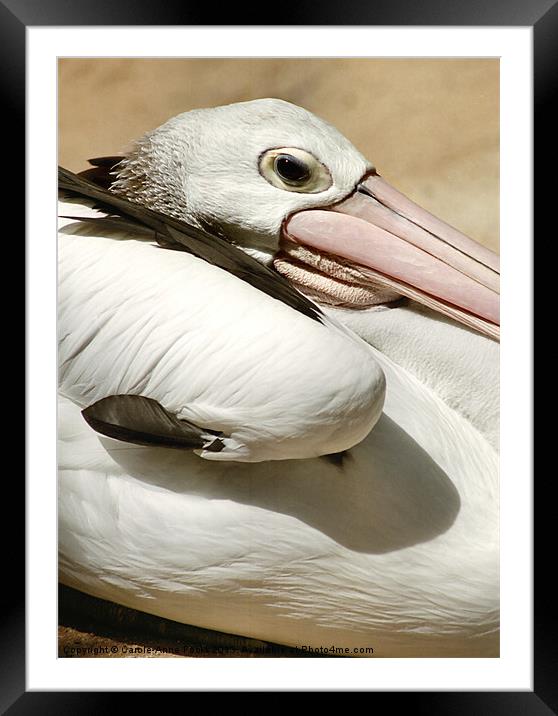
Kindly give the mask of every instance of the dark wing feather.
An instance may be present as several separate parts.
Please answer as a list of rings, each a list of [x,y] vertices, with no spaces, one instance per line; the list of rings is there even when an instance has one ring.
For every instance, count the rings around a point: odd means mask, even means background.
[[[182,449],[199,449],[204,448],[212,452],[219,452],[225,447],[220,437],[224,434],[200,428],[189,421],[181,420],[166,410],[155,400],[140,395],[116,395],[104,398],[81,411],[87,423],[98,433],[119,440],[144,446],[158,446]]]
[[[157,241],[161,246],[186,251],[230,273],[268,295],[314,320],[322,321],[323,314],[318,306],[301,294],[279,274],[220,237],[175,218],[167,216],[119,196],[83,177],[63,168],[58,169],[59,189],[72,195],[94,200],[95,206],[113,217],[117,216],[125,218],[128,226],[135,224],[152,230]],[[73,217],[85,221],[90,219],[79,217]]]
[[[115,167],[126,157],[120,156],[108,156],[89,159],[88,161],[93,167],[80,172],[77,175],[105,189],[109,189],[114,181],[115,177]]]
[[[88,163],[96,167],[106,167],[112,169],[120,162],[126,157],[114,155],[112,156],[107,156],[88,159]]]

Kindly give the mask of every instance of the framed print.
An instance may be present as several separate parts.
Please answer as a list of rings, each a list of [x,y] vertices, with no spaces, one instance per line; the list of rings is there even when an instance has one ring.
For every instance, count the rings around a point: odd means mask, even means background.
[[[429,713],[549,713],[556,707],[547,576],[542,568],[532,617],[531,447],[531,91],[542,122],[555,67],[553,35],[558,17],[552,2],[522,8],[422,7],[421,17],[401,3],[388,8],[297,10],[296,25],[205,25],[202,10],[165,5],[156,19],[149,5],[73,7],[3,3],[6,105],[13,107],[14,137],[20,137],[25,99],[27,172],[28,404],[26,555],[13,553],[15,576],[26,562],[26,591],[5,608],[4,709],[11,713],[104,707],[104,691],[225,690],[367,690],[424,705]],[[458,398],[441,386],[450,412],[397,376],[413,344],[429,356],[423,328],[402,324],[397,351],[389,354],[390,326],[379,368],[337,322],[352,301],[360,301],[357,324],[370,306],[396,308],[420,297],[445,316],[434,325],[446,350],[445,325],[466,324],[465,341],[448,349],[454,363],[474,353],[474,377],[462,381]],[[313,214],[339,228],[345,212],[361,227],[365,209],[354,202],[372,201],[384,224],[366,240],[375,248],[393,228],[386,207],[409,242],[440,238],[473,286],[451,275],[449,295],[428,283],[426,267],[412,280],[346,245],[340,263],[331,263],[336,251],[308,226]],[[167,381],[185,327],[171,336],[166,328],[189,312],[167,309],[185,299],[183,283],[167,272],[188,261],[189,303],[206,311],[205,286],[216,280],[216,293],[227,298],[210,318],[221,347],[205,356],[203,339],[198,346],[192,397],[174,407]],[[116,241],[90,288],[80,273],[83,253],[74,260],[75,234],[94,253],[91,227],[111,229],[143,232],[133,256],[124,256],[132,242]],[[502,236],[501,482],[498,495],[497,434],[488,423],[498,399],[490,393],[491,371],[498,371],[494,257]],[[74,357],[95,346],[96,322],[115,291],[138,317],[135,330],[121,323],[107,346],[79,366]],[[272,302],[274,330],[259,327],[254,336],[284,336],[261,354],[254,338],[244,349],[234,320],[253,311],[254,290]],[[66,202],[61,218],[90,228],[61,230],[68,242],[68,267],[56,269],[55,160]],[[470,260],[470,245],[393,189],[391,183],[484,244]],[[377,436],[372,458],[383,481],[360,481],[358,446],[367,434]],[[287,397],[266,432],[244,416],[241,430],[230,416],[237,409],[267,425],[266,406],[290,393],[299,401],[290,419]],[[173,594],[183,592],[193,616],[183,622],[178,653],[160,636],[181,613]],[[177,301],[150,317],[153,301],[133,307],[135,292],[157,297],[162,276]],[[458,620],[440,615],[478,609],[484,615],[460,642]],[[195,168],[175,185],[142,184],[137,177],[182,172],[183,162]],[[136,634],[96,629],[104,619],[135,619]],[[367,640],[364,627],[375,609],[394,621]],[[61,280],[85,298],[69,321]],[[215,413],[208,400],[222,376],[227,413]],[[331,341],[340,341],[335,365],[319,346],[328,321]],[[138,368],[121,364],[120,336],[129,335]],[[303,486],[296,469],[314,460],[321,478]],[[239,354],[250,381],[230,392]],[[145,378],[156,335],[170,338]],[[265,253],[276,223],[289,243]],[[536,518],[537,547],[544,550],[549,522]],[[55,445],[64,420],[71,424],[68,451]],[[67,355],[54,347],[57,323],[69,338]],[[370,270],[348,289],[347,266]],[[457,436],[453,458],[448,436],[433,450],[438,429]],[[412,612],[413,595],[431,611],[428,620]],[[400,564],[389,584],[385,576],[407,548],[407,569]],[[380,602],[365,598],[373,569]],[[278,134],[256,143],[261,120]],[[491,337],[487,354],[473,347],[481,332]],[[197,552],[186,559],[182,546],[196,535]],[[295,330],[282,314],[301,316],[305,329]],[[432,596],[443,572],[448,597]],[[188,210],[175,200],[188,182]],[[95,469],[108,479],[103,490],[96,489]],[[73,213],[77,202],[102,215]],[[193,467],[184,482],[184,448]],[[282,560],[299,569],[296,585]],[[55,638],[58,612],[67,631]],[[57,462],[68,477],[56,487]],[[479,474],[482,487],[466,482],[467,474]],[[234,345],[233,360],[214,360]],[[74,616],[99,610],[96,622]],[[245,247],[238,226],[254,234]],[[276,372],[261,369],[272,353]],[[485,403],[473,402],[478,380]],[[114,461],[116,473],[104,465],[105,451]],[[195,658],[64,658],[130,656]],[[438,249],[420,247],[430,262]],[[65,400],[56,405],[57,380]],[[151,641],[138,637],[162,629]],[[447,466],[462,461],[461,473]]]

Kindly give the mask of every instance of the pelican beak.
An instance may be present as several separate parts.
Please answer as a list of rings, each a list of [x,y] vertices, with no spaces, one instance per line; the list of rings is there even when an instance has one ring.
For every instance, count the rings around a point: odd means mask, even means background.
[[[364,279],[424,304],[466,325],[497,339],[499,335],[499,259],[497,255],[423,209],[394,188],[374,171],[362,178],[354,193],[340,203],[323,210],[305,210],[292,215],[285,224],[284,235],[289,240],[339,259],[346,265],[356,268]]]

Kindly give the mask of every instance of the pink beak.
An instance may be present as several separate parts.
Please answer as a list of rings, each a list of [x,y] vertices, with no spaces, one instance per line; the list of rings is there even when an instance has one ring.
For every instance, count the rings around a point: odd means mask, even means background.
[[[355,266],[375,284],[380,284],[499,340],[499,259],[497,255],[423,209],[391,186],[374,172],[365,177],[351,196],[340,203],[324,210],[306,210],[293,215],[286,223],[285,234],[291,240],[335,256]]]

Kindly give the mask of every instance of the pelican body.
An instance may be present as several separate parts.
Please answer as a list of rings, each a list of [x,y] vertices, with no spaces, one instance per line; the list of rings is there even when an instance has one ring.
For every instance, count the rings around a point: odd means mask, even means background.
[[[356,656],[373,646],[375,656],[495,656],[498,652],[498,283],[497,257],[393,192],[344,136],[306,110],[275,99],[182,114],[143,138],[114,166],[104,190],[92,189],[103,163],[76,182],[69,176],[60,210],[59,568],[61,582],[86,593],[176,621],[301,648],[335,645]],[[204,240],[208,253],[197,251],[193,236]]]

